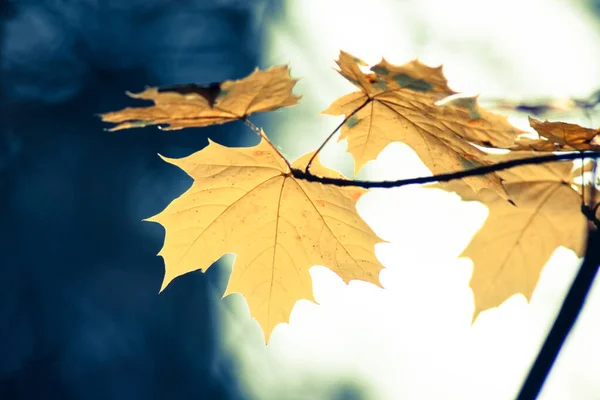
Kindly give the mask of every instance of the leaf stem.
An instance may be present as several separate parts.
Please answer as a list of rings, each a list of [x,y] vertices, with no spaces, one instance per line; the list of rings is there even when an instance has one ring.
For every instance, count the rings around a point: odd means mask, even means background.
[[[600,263],[600,230],[588,230],[587,248],[584,260],[566,296],[552,327],[545,340],[518,395],[516,400],[533,400],[537,398],[548,375],[566,339],[573,327],[580,313],[598,270]]]
[[[339,129],[353,116],[370,102],[373,100],[369,97],[362,105],[346,116],[342,122],[333,130],[320,146],[315,152],[309,160],[304,171],[305,174],[309,174],[309,169],[313,161],[319,153]]]
[[[291,171],[292,169],[291,165],[287,159],[271,141],[266,135],[264,131],[255,125],[246,117],[245,117],[241,120],[256,133],[270,145],[273,149],[283,160]]]

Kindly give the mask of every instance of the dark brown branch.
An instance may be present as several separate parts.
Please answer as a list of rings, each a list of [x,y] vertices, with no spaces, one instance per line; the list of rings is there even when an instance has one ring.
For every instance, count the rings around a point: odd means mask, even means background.
[[[481,175],[524,165],[539,164],[547,162],[570,160],[581,158],[600,158],[600,152],[578,152],[580,153],[557,154],[506,161],[487,166],[480,167],[468,170],[425,177],[412,178],[393,181],[374,181],[352,180],[317,176],[299,169],[291,169],[293,177],[311,182],[319,182],[325,184],[344,187],[352,186],[356,186],[368,189],[371,188],[387,188],[398,187],[417,184],[424,184],[438,182],[447,182],[452,180]],[[588,220],[595,224],[597,229],[600,229],[600,221],[596,217],[596,212],[600,204],[597,204],[592,208],[582,203],[581,210]]]
[[[600,221],[596,216],[597,211],[599,206],[600,206],[600,203],[596,203],[594,207],[591,207],[587,205],[583,204],[582,203],[581,210],[582,214],[584,214],[588,220],[592,222],[596,228],[600,230]]]
[[[292,175],[298,179],[343,187],[354,186],[365,188],[387,188],[398,187],[417,184],[424,184],[438,182],[446,182],[467,177],[483,175],[490,173],[524,165],[539,164],[548,162],[570,160],[578,159],[582,157],[591,158],[600,158],[600,152],[585,152],[558,154],[512,160],[467,170],[441,174],[432,176],[404,179],[389,181],[374,181],[352,180],[317,176],[299,169],[292,169]]]
[[[597,274],[600,262],[600,230],[589,230],[587,248],[584,260],[565,298],[561,308],[547,337],[518,395],[516,400],[533,400],[537,398],[548,375],[565,341],[576,321],[584,305],[587,296]]]

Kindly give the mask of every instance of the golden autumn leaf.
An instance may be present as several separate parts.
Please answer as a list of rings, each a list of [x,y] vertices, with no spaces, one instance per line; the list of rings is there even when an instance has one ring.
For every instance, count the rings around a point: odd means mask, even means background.
[[[366,162],[374,159],[390,143],[396,141],[404,142],[414,150],[433,174],[437,174],[470,169],[484,164],[485,153],[475,147],[471,143],[492,147],[506,148],[512,146],[515,136],[522,131],[509,124],[506,117],[489,112],[478,106],[476,97],[448,97],[457,94],[448,87],[441,66],[433,68],[414,60],[399,66],[391,64],[384,59],[370,69],[373,73],[363,73],[359,67],[367,64],[363,61],[342,51],[337,62],[340,74],[362,90],[345,95],[333,102],[323,113],[331,115],[351,115],[342,128],[339,140],[348,139],[348,150],[355,159],[355,176]],[[485,188],[493,190],[504,196],[504,190],[496,173],[487,175],[464,178],[464,182],[477,192]]]
[[[475,235],[461,256],[471,258],[474,267],[470,285],[474,293],[475,305],[474,320],[481,311],[498,306],[512,295],[522,293],[529,301],[543,268],[556,248],[561,245],[572,250],[579,256],[583,256],[586,239],[587,220],[581,212],[581,195],[570,186],[573,182],[572,162],[564,161],[520,166],[499,172],[506,190],[513,205],[491,191],[484,190],[477,194],[464,188],[458,191],[464,200],[476,200],[484,203],[489,208],[489,214],[483,226]],[[512,152],[505,155],[488,155],[487,160],[497,162],[534,156],[535,152]]]
[[[264,139],[256,147],[228,148],[211,141],[205,149],[181,159],[164,159],[182,169],[194,179],[191,188],[172,202],[160,214],[147,219],[164,225],[166,232],[164,245],[159,254],[164,259],[166,271],[162,290],[176,277],[198,269],[204,271],[225,253],[237,253],[225,295],[237,292],[245,296],[252,317],[258,321],[268,341],[272,331],[277,324],[288,321],[294,304],[303,298],[314,301],[309,270],[313,265],[323,265],[335,272],[346,282],[357,279],[379,285],[379,272],[383,267],[374,255],[374,245],[381,241],[357,213],[355,203],[366,190],[354,187],[344,188],[296,179],[291,174],[290,168]],[[324,167],[315,159],[314,165],[319,174],[337,177],[341,175]],[[303,168],[312,154],[307,154],[296,161],[291,167]]]
[[[149,107],[127,108],[119,111],[106,113],[101,115],[103,121],[119,124],[109,130],[110,131],[161,124],[169,124],[164,130],[172,130],[193,127],[201,127],[238,120],[257,112],[271,111],[282,107],[295,105],[300,97],[293,95],[292,90],[297,81],[291,78],[288,66],[280,66],[262,70],[256,69],[253,73],[242,79],[233,81],[229,80],[205,86],[193,84],[172,86],[163,88],[149,88],[138,94],[127,93],[132,98],[154,101],[154,105]]]
[[[532,139],[525,137],[520,137],[516,139],[513,149],[518,150],[554,151],[593,150],[600,150],[600,131],[582,127],[576,124],[560,122],[541,121],[534,118],[529,117],[530,126],[536,130],[540,137],[539,139]]]

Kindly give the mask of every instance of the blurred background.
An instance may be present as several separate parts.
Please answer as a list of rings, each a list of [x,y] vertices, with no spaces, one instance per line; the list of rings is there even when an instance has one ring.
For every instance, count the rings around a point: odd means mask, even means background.
[[[241,78],[257,67],[290,63],[293,76],[301,79],[295,92],[304,96],[298,106],[253,118],[292,159],[316,147],[341,120],[317,115],[338,96],[354,89],[331,69],[341,48],[375,64],[382,57],[399,64],[416,57],[433,66],[442,63],[453,90],[482,94],[480,99],[585,97],[600,87],[600,2],[548,0],[490,2],[471,0],[324,0],[0,0],[0,314],[0,399],[475,399],[512,399],[556,314],[580,260],[571,251],[559,247],[545,269],[530,305],[518,294],[497,308],[483,313],[471,327],[473,300],[468,284],[472,267],[470,260],[456,258],[485,220],[487,210],[481,205],[461,202],[454,194],[419,188],[374,190],[359,201],[359,212],[386,242],[375,249],[386,269],[380,274],[384,289],[355,281],[349,285],[320,265],[311,269],[318,305],[301,300],[293,310],[291,322],[277,327],[268,346],[239,294],[222,298],[234,257],[228,255],[206,273],[194,272],[177,279],[159,296],[164,268],[162,258],[156,257],[165,235],[161,226],[140,221],[159,212],[192,184],[186,175],[157,156],[182,157],[205,147],[208,138],[230,146],[254,145],[259,140],[241,123],[163,133],[154,127],[109,133],[95,114],[137,104],[123,93],[151,86]],[[596,284],[582,315],[543,392],[542,400],[600,399],[600,290]],[[394,143],[364,169],[361,179],[391,179],[430,174],[409,148]],[[324,164],[348,174],[353,168],[343,142],[328,144],[323,153]],[[599,119],[574,113],[556,118],[597,128]],[[513,114],[510,121],[526,129],[526,115]]]
[[[164,240],[162,227],[140,221],[162,209],[190,185],[188,177],[160,160],[156,153],[177,157],[195,152],[207,144],[207,137],[232,145],[255,137],[243,124],[166,134],[154,128],[115,134],[102,131],[106,127],[95,114],[115,110],[131,104],[124,90],[139,91],[145,86],[189,82],[207,82],[244,77],[260,64],[264,19],[277,16],[277,6],[266,1],[204,0],[39,0],[2,1],[0,29],[0,285],[0,399],[203,399],[246,399],[231,359],[220,355],[218,320],[214,310],[226,283],[218,279],[224,272],[214,267],[208,274],[194,273],[159,295],[164,266],[157,254]],[[208,290],[209,285],[217,285],[219,295]]]

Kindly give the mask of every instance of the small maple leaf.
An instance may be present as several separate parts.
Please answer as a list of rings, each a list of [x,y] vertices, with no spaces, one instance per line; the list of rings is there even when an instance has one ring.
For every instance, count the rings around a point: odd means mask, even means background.
[[[481,311],[498,306],[515,293],[522,293],[529,301],[543,268],[556,248],[561,245],[572,250],[579,256],[583,256],[586,239],[587,220],[581,212],[581,195],[571,187],[574,181],[573,162],[562,161],[542,164],[524,165],[499,172],[512,204],[506,201],[492,191],[484,190],[477,194],[464,188],[456,190],[464,200],[476,200],[484,203],[489,208],[489,214],[483,226],[475,235],[461,256],[471,258],[474,268],[470,284],[475,298],[474,320]],[[497,162],[536,156],[535,152],[512,152],[505,155],[488,155],[487,160]],[[465,185],[454,181],[451,185]]]
[[[384,59],[370,69],[372,73],[363,73],[359,67],[367,64],[363,61],[342,51],[337,62],[340,68],[338,72],[362,90],[341,97],[322,113],[332,115],[352,115],[343,126],[339,140],[348,139],[348,150],[355,159],[355,176],[366,162],[374,159],[390,142],[401,141],[410,146],[433,173],[437,174],[469,169],[483,164],[484,153],[469,142],[486,146],[505,148],[512,145],[515,137],[521,131],[509,124],[506,117],[491,113],[479,107],[475,97],[459,97],[449,88],[441,66],[434,68],[423,64],[417,60],[399,66],[391,64]],[[497,174],[482,175],[463,179],[473,190],[478,191],[484,188],[492,189],[501,195],[506,195]]]
[[[512,149],[519,150],[554,151],[593,150],[600,150],[600,131],[582,127],[576,124],[558,122],[542,121],[529,117],[530,126],[535,129],[541,138],[537,139],[532,139],[525,137],[518,137]]]
[[[237,253],[232,274],[224,296],[236,292],[245,296],[251,314],[261,326],[268,341],[272,331],[277,324],[288,321],[294,304],[302,298],[314,301],[309,270],[312,265],[323,265],[335,272],[346,282],[357,279],[380,285],[378,276],[382,266],[374,254],[374,245],[381,241],[357,213],[355,206],[357,200],[366,190],[354,187],[338,187],[296,179],[291,174],[290,168],[269,144],[263,139],[256,147],[228,148],[211,141],[205,149],[181,159],[164,159],[182,169],[194,179],[193,186],[159,214],[147,219],[164,225],[166,232],[164,245],[159,254],[164,259],[166,272],[161,291],[177,276],[199,269],[204,271],[225,253]],[[342,176],[324,167],[315,159],[314,165],[318,173],[325,176]],[[312,153],[299,158],[291,167],[302,168],[307,163]]]
[[[208,85],[191,84],[170,86],[161,88],[149,88],[137,94],[127,93],[132,98],[154,101],[154,106],[125,109],[100,115],[104,122],[118,123],[110,131],[161,124],[169,124],[164,130],[173,130],[191,127],[203,127],[242,119],[254,113],[270,111],[283,107],[295,105],[300,97],[292,94],[292,90],[297,81],[290,77],[288,66],[280,66],[262,70],[256,69],[253,73],[242,79],[234,81],[229,80]]]

